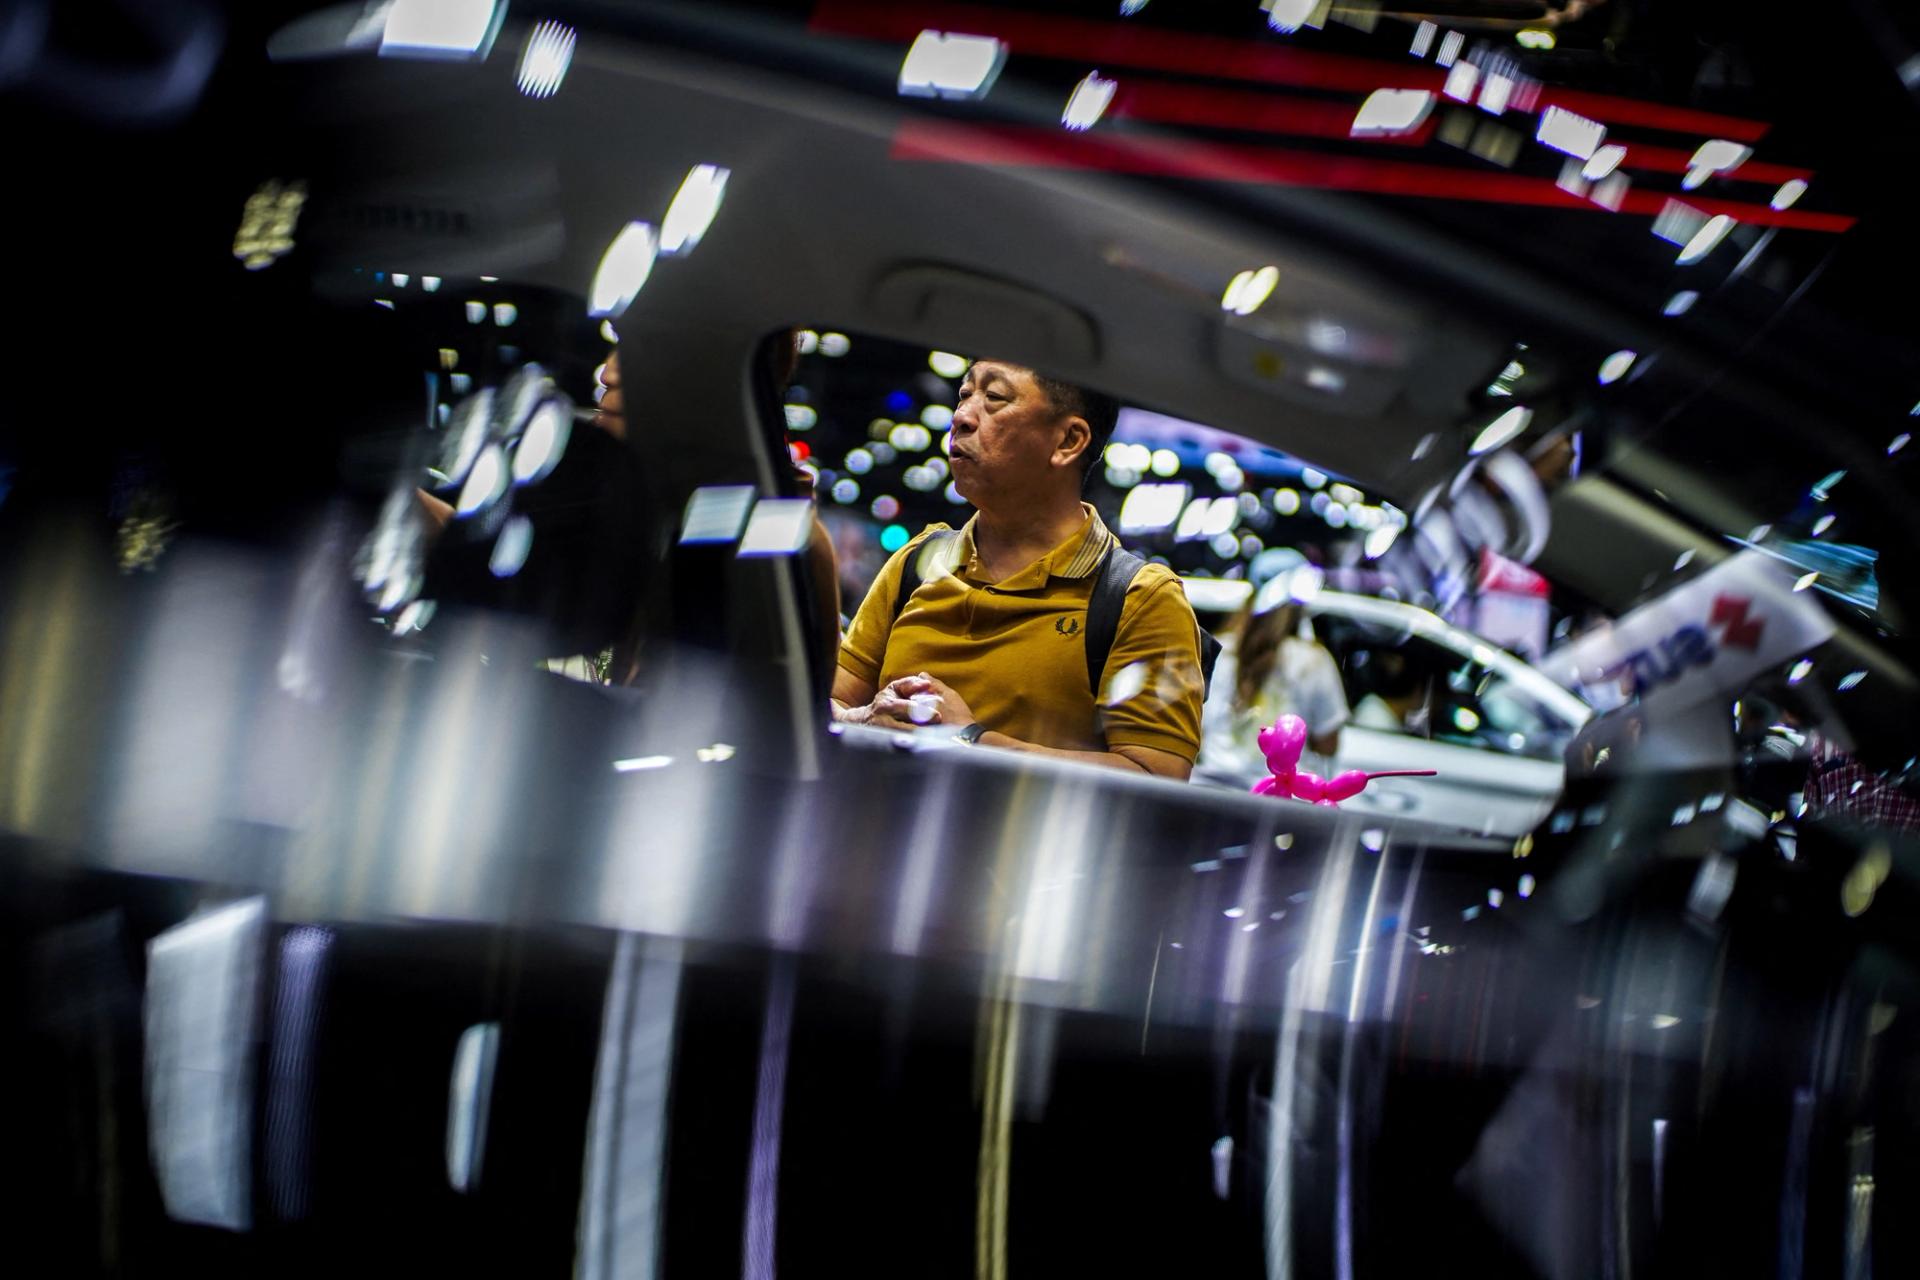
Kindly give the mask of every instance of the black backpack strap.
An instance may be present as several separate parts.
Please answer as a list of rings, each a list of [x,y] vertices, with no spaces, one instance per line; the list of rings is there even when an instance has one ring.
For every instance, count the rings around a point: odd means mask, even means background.
[[[1087,609],[1085,645],[1089,684],[1097,703],[1102,699],[1101,677],[1115,639],[1127,592],[1133,580],[1146,564],[1142,558],[1127,551],[1115,540],[1095,571],[1096,579]],[[1200,648],[1199,655],[1204,689],[1210,689],[1212,675],[1221,647],[1217,639],[1203,628],[1199,632]]]
[[[1133,580],[1145,566],[1146,561],[1121,547],[1116,539],[1112,541],[1094,572],[1095,582],[1087,606],[1085,630],[1085,651],[1089,685],[1097,703],[1101,696],[1101,678],[1117,632],[1126,594]]]
[[[904,558],[900,580],[893,603],[892,618],[896,621],[915,592],[922,583],[921,565],[930,548],[943,545],[956,534],[956,530],[947,529],[934,532],[927,537]]]

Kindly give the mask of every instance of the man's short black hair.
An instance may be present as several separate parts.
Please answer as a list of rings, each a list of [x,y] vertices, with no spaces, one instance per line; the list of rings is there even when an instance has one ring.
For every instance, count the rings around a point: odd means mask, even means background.
[[[1104,453],[1114,431],[1120,406],[1114,398],[1078,385],[1053,378],[1035,371],[1033,377],[1058,412],[1084,419],[1090,428],[1091,438],[1082,456],[1083,488],[1089,483],[1093,468]]]

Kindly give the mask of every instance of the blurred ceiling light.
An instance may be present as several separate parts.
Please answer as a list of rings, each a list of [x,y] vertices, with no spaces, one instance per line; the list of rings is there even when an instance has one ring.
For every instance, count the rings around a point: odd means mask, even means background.
[[[1885,451],[1889,457],[1905,448],[1910,443],[1911,435],[1904,432],[1895,436],[1890,442]]]
[[[489,561],[489,571],[495,578],[513,577],[524,565],[530,552],[534,531],[531,520],[523,515],[515,515],[506,521],[496,539]]]
[[[377,298],[373,300],[375,305],[391,311],[396,309],[396,305],[391,299]]]
[[[393,0],[387,12],[379,50],[380,56],[437,59],[485,59],[497,34],[507,5],[496,0]]]
[[[1121,0],[1119,8],[1120,16],[1124,17],[1136,14],[1146,7],[1150,0]]]
[[[679,540],[681,544],[693,545],[730,542],[738,537],[752,510],[757,494],[753,485],[700,486],[691,496],[685,509]]]
[[[1464,44],[1464,36],[1462,32],[1450,30],[1442,41],[1440,49],[1436,57],[1436,62],[1442,66],[1450,66],[1454,65]]]
[[[1488,906],[1497,909],[1502,906],[1504,899],[1504,892],[1498,888],[1489,888],[1487,895]],[[1456,724],[1464,717],[1472,719],[1474,728],[1478,723],[1478,717],[1466,707],[1456,708],[1455,715]],[[1471,728],[1465,725],[1460,725],[1465,730],[1471,733]]]
[[[1725,172],[1736,168],[1752,155],[1752,147],[1723,139],[1714,139],[1703,143],[1695,152],[1689,162],[1689,169],[1704,169],[1710,172]]]
[[[610,320],[603,320],[600,327],[599,332],[602,339],[610,344],[618,344],[619,340],[618,334]]]
[[[390,279],[396,288],[405,288],[411,279],[410,274],[398,272],[394,272],[390,274]]]
[[[1242,271],[1233,278],[1222,297],[1222,309],[1240,316],[1250,315],[1269,298],[1277,284],[1279,273],[1277,267],[1269,265],[1255,270]]]
[[[1332,394],[1337,394],[1345,390],[1346,380],[1344,375],[1333,369],[1321,366],[1312,366],[1304,378],[1309,387]]]
[[[943,496],[951,503],[957,505],[964,505],[968,500],[960,494],[955,483],[949,482],[943,491]]]
[[[895,448],[904,452],[920,452],[929,449],[933,444],[931,431],[924,425],[905,423],[894,426],[889,435],[889,443]]]
[[[931,430],[944,430],[950,425],[954,412],[949,406],[938,404],[930,404],[923,409],[920,415],[920,421],[923,426]]]
[[[442,282],[442,278],[437,276],[423,275],[421,279],[422,289],[427,292],[434,292],[438,290]]]
[[[1438,29],[1435,23],[1422,19],[1418,24],[1409,49],[1411,56],[1424,58],[1428,53]]]
[[[736,555],[741,558],[793,555],[805,546],[811,533],[813,506],[811,498],[763,498],[756,503],[740,540]]]
[[[509,301],[494,304],[493,311],[494,324],[499,327],[507,327],[513,324],[517,318],[518,314],[517,306]]]
[[[590,288],[588,315],[597,318],[618,315],[626,309],[649,277],[658,252],[658,240],[655,228],[650,223],[635,221],[627,224],[613,239],[601,260]]]
[[[1864,670],[1856,670],[1841,678],[1837,683],[1837,688],[1842,691],[1847,691],[1856,687],[1864,681],[1868,673]]]
[[[1334,501],[1350,505],[1364,502],[1364,493],[1355,487],[1335,481],[1328,489],[1329,494]]]
[[[535,24],[524,47],[515,82],[524,95],[538,99],[549,98],[557,92],[569,68],[577,39],[576,31],[566,24],[550,20],[544,20]]]
[[[801,329],[796,336],[796,343],[799,354],[804,355],[814,354],[818,350],[819,342],[819,334],[812,329]]]
[[[817,411],[807,404],[788,404],[783,406],[784,417],[787,429],[802,431],[810,429],[816,424],[818,418]]]
[[[1169,477],[1178,473],[1181,464],[1178,454],[1169,449],[1162,448],[1151,451],[1149,466],[1153,474],[1163,477]]]
[[[1556,37],[1551,30],[1540,28],[1526,28],[1516,34],[1516,42],[1523,47],[1536,50],[1550,50],[1555,47]]]
[[[1478,456],[1498,448],[1514,439],[1526,430],[1532,418],[1532,410],[1524,406],[1514,406],[1501,414],[1481,430],[1469,448],[1470,455]]]
[[[1770,200],[1770,207],[1776,210],[1785,210],[1797,202],[1807,189],[1808,184],[1804,179],[1794,178],[1783,183]]]
[[[916,38],[901,64],[897,87],[899,94],[907,96],[959,98],[975,98],[985,96],[1004,65],[1008,50],[1006,44],[993,37],[923,30]]]
[[[1601,123],[1560,107],[1550,105],[1540,116],[1536,132],[1536,140],[1551,148],[1585,161],[1594,160],[1606,137],[1606,127]],[[1619,163],[1616,157],[1606,168],[1590,173],[1584,167],[1581,175],[1593,181],[1603,176]],[[1624,148],[1616,148],[1623,156]]]
[[[1118,81],[1102,78],[1095,70],[1075,85],[1063,110],[1060,122],[1071,131],[1084,131],[1098,120],[1112,100]]]
[[[850,340],[844,333],[834,332],[827,332],[820,335],[818,346],[819,353],[830,358],[842,357],[850,351]]]
[[[1200,537],[1210,506],[1210,500],[1204,497],[1191,499],[1180,516],[1175,531],[1175,541],[1187,541]],[[1161,488],[1165,486],[1139,486],[1132,493],[1137,494],[1148,488]],[[1187,486],[1178,486],[1184,490]]]
[[[1378,559],[1392,547],[1400,532],[1400,526],[1385,524],[1369,532],[1364,544],[1364,552],[1367,559]]]
[[[1300,495],[1295,489],[1282,487],[1276,491],[1272,500],[1272,505],[1277,513],[1284,516],[1291,516],[1299,511],[1301,504]]]
[[[1273,30],[1285,34],[1292,34],[1311,19],[1321,0],[1261,0],[1260,8],[1268,14],[1268,26]]]
[[[1311,467],[1303,467],[1300,474],[1302,482],[1308,489],[1319,489],[1326,485],[1328,478],[1325,473]]]
[[[673,757],[666,755],[647,756],[618,759],[613,762],[614,771],[623,773],[648,770],[666,767],[673,763]]]
[[[717,214],[730,172],[727,168],[701,163],[690,170],[673,199],[662,223],[659,238],[659,252],[670,255],[690,252],[696,247]]]
[[[456,502],[456,515],[465,516],[473,514],[488,506],[504,492],[508,480],[506,459],[502,449],[496,444],[483,449],[474,463]]]
[[[1504,75],[1489,75],[1482,87],[1477,105],[1483,110],[1497,116],[1502,114],[1506,111],[1515,88],[1514,80]]]
[[[1371,92],[1359,109],[1350,128],[1350,135],[1356,137],[1392,137],[1414,132],[1425,122],[1431,112],[1434,100],[1433,94],[1424,90],[1404,89],[1379,89]]]
[[[1530,898],[1536,886],[1536,878],[1530,873],[1524,873],[1518,878],[1517,889],[1518,896],[1524,899]]]
[[[928,358],[929,366],[933,372],[944,378],[955,378],[963,376],[969,363],[966,357],[943,351],[930,351]]]
[[[1830,512],[1817,519],[1812,526],[1812,532],[1815,537],[1821,536],[1835,523],[1837,516]]]
[[[1615,352],[1606,357],[1601,364],[1598,373],[1598,380],[1603,385],[1608,385],[1620,379],[1630,370],[1637,358],[1637,352],[1623,349]]]
[[[1463,102],[1471,101],[1478,83],[1479,75],[1478,69],[1470,62],[1455,62],[1443,85],[1442,92],[1447,96]]]
[[[1814,665],[1811,659],[1803,658],[1794,663],[1788,674],[1787,679],[1788,685],[1798,685],[1812,670]]]
[[[1693,290],[1683,290],[1677,292],[1669,298],[1663,309],[1663,314],[1667,316],[1677,316],[1687,313],[1699,298],[1698,292]]]
[[[1801,592],[1814,585],[1819,576],[1817,571],[1805,573],[1796,580],[1792,589],[1795,592]]]
[[[1695,262],[1709,254],[1736,224],[1734,219],[1727,215],[1721,214],[1712,217],[1688,240],[1678,256],[1677,263],[1683,265]]]
[[[1664,1030],[1676,1025],[1682,1020],[1676,1015],[1662,1013],[1653,1015],[1649,1019],[1650,1025],[1655,1029]]]
[[[535,409],[515,450],[512,461],[512,475],[514,483],[523,485],[533,483],[545,477],[558,462],[564,451],[571,428],[571,412],[568,404],[559,398],[548,398]]]
[[[736,753],[736,749],[730,744],[722,742],[716,742],[710,746],[697,748],[695,754],[698,761],[702,763],[724,762],[732,758]]]
[[[1583,177],[1590,181],[1598,181],[1613,173],[1624,159],[1627,153],[1626,147],[1616,144],[1604,144],[1596,147],[1587,160],[1581,171]],[[1604,137],[1604,126],[1600,132]],[[1558,108],[1549,108],[1550,112]]]
[[[475,300],[469,300],[464,305],[465,316],[469,324],[483,324],[488,316],[488,306],[483,302]]]

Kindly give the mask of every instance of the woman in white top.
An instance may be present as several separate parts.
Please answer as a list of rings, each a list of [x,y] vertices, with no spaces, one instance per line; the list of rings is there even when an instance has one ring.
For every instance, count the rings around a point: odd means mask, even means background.
[[[1349,709],[1335,659],[1319,642],[1301,633],[1304,609],[1283,572],[1256,592],[1235,617],[1223,641],[1203,716],[1203,740],[1197,771],[1216,780],[1246,785],[1269,772],[1257,744],[1256,733],[1286,713],[1298,714],[1308,727],[1308,748],[1299,765],[1326,777],[1337,754],[1340,728],[1349,720]]]

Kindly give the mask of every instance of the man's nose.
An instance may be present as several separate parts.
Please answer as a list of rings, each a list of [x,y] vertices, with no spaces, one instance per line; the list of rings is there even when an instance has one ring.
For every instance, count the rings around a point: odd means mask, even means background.
[[[957,405],[950,423],[952,430],[958,433],[963,431],[970,432],[976,428],[977,424],[972,398],[961,399]]]

